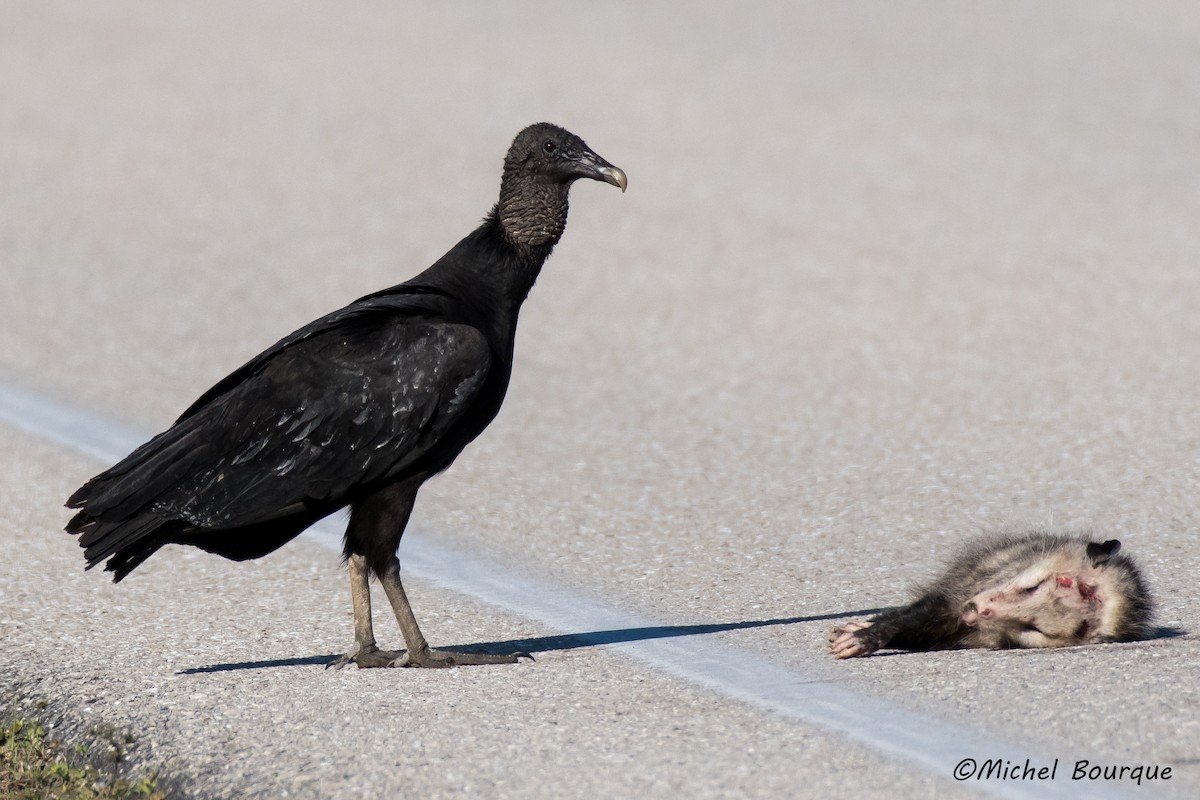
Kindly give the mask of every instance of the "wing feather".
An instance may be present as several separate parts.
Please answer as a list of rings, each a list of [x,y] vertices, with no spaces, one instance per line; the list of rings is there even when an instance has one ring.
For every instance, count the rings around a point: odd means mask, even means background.
[[[304,337],[243,369],[236,383],[223,382],[222,392],[209,392],[209,402],[195,406],[173,427],[85,486],[71,500],[90,517],[113,523],[147,514],[164,521],[179,520],[199,528],[220,529],[267,521],[313,505],[343,504],[358,488],[395,475],[427,453],[468,410],[491,368],[491,352],[482,333],[468,325],[412,320],[374,313]]]

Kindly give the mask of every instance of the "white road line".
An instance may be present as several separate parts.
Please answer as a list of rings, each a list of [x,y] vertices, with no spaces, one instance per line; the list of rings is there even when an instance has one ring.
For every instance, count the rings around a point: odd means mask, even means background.
[[[607,644],[652,666],[719,693],[831,730],[887,753],[917,764],[933,775],[949,780],[965,758],[982,765],[990,758],[1014,771],[985,780],[967,779],[962,785],[1002,798],[1105,798],[1130,797],[1109,783],[1071,781],[1074,755],[1035,753],[990,738],[981,733],[907,711],[884,701],[850,692],[740,650],[704,639],[673,637]],[[401,554],[404,569],[444,587],[566,632],[579,632],[664,627],[662,623],[614,609],[562,587],[514,574],[512,570],[435,543],[412,531],[404,536]],[[143,433],[87,412],[74,409],[16,387],[0,384],[0,422],[108,463],[116,462],[147,439]],[[340,553],[342,526],[327,518],[304,535]],[[1020,779],[1026,760],[1035,768],[1052,765],[1058,760],[1055,780]]]

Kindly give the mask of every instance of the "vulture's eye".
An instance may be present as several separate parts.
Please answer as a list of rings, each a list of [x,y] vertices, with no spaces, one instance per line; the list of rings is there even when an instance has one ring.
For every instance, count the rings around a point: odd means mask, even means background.
[[[552,140],[548,140],[544,142],[542,147],[543,151],[548,154],[552,154],[556,151],[557,147],[556,143]]]

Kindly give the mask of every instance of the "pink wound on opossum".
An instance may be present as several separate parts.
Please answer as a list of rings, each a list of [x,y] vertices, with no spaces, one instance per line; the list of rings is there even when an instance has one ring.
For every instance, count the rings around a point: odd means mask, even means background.
[[[1057,577],[1057,581],[1058,585],[1063,587],[1070,588],[1073,584],[1073,578],[1068,575],[1061,575]]]
[[[1078,590],[1080,594],[1084,599],[1091,600],[1095,598],[1096,594],[1096,587],[1093,585],[1089,585],[1081,581],[1079,584]]]

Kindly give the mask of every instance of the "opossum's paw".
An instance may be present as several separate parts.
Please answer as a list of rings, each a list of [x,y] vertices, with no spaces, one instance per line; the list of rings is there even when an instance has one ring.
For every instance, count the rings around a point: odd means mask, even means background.
[[[830,653],[837,658],[842,659],[867,655],[878,649],[879,645],[872,636],[859,633],[871,627],[873,623],[866,621],[853,621],[843,625],[834,627],[829,635]]]

